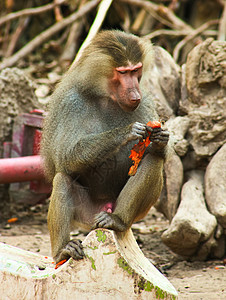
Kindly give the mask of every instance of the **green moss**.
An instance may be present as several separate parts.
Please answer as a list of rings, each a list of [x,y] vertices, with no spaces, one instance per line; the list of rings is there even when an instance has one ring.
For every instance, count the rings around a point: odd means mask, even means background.
[[[104,253],[103,254],[103,255],[107,255],[114,254],[116,253],[116,249],[115,251]]]
[[[167,292],[163,291],[163,290],[156,286],[155,289],[155,293],[157,298],[158,296],[158,299],[166,299],[167,297]]]
[[[119,266],[120,267],[126,271],[127,273],[131,275],[133,272],[132,268],[131,268],[123,258],[119,258],[117,261],[117,262]]]
[[[48,274],[44,274],[46,275],[42,275],[41,278],[47,278],[51,275]]]
[[[149,281],[148,281],[143,278],[142,277],[138,283],[138,286],[140,290],[140,292],[144,290],[148,292],[152,292],[154,288],[156,296],[157,299],[165,299],[176,300],[176,296],[172,295],[168,295],[166,291],[164,291],[160,288],[156,286],[156,287]]]
[[[153,284],[146,280],[142,277],[138,283],[138,286],[140,290],[144,290],[150,292],[154,289],[154,288]]]
[[[16,271],[17,272],[23,267],[21,266],[19,266]]]
[[[144,286],[144,290],[146,291],[150,291],[149,292],[153,290],[154,287],[153,284],[152,284],[148,281],[147,281]]]
[[[97,250],[99,248],[97,246],[93,247],[89,246],[86,246],[92,250]]]
[[[96,270],[95,261],[91,256],[86,255],[86,256],[91,262],[91,267],[95,270]]]
[[[100,242],[104,243],[107,237],[105,233],[100,230],[97,230],[96,235],[98,242]]]

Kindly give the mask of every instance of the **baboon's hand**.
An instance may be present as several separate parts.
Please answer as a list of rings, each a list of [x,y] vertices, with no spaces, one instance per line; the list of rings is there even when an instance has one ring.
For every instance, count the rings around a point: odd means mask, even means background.
[[[124,231],[127,229],[125,225],[120,218],[113,213],[108,213],[104,211],[103,211],[96,215],[94,219],[95,223],[93,227],[93,229],[99,228],[103,228],[110,229],[117,231]]]
[[[135,140],[140,139],[138,140],[143,141],[143,139],[144,139],[148,136],[148,132],[147,128],[145,124],[139,122],[135,122],[132,126],[131,131],[129,136],[129,140]]]
[[[151,131],[150,140],[152,143],[152,148],[156,149],[157,150],[161,150],[165,148],[168,142],[169,138],[169,132],[166,130],[161,129],[163,128],[157,128],[149,129],[151,128],[147,126],[147,130],[150,131]]]
[[[71,257],[75,259],[76,260],[82,259],[85,255],[83,251],[83,248],[81,240],[72,239],[66,246],[65,246],[55,258],[56,263],[57,263],[65,259],[67,260]]]

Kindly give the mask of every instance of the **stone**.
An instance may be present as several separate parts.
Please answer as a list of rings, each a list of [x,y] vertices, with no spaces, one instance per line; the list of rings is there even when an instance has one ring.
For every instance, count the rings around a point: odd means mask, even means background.
[[[175,62],[171,56],[167,51],[160,47],[154,46],[155,61],[153,66],[150,71],[150,75],[146,83],[146,86],[152,96],[154,102],[158,113],[161,119],[165,121],[169,119],[172,116],[176,114],[179,105],[180,93],[180,68]]]
[[[17,68],[5,68],[0,73],[0,123],[0,158],[4,157],[3,156],[3,142],[7,141],[11,141],[11,137],[14,118],[21,113],[28,112],[36,108],[40,108],[41,106],[35,94],[35,87],[32,81],[26,76],[25,72]]]
[[[226,137],[226,67],[225,63],[226,59],[226,41],[215,41],[210,38],[197,46],[190,52],[187,59],[186,66],[182,68],[183,74],[183,78],[185,72],[187,92],[183,92],[183,98],[180,102],[180,111],[187,114],[190,119],[190,124],[187,138],[198,157],[210,157],[225,143]],[[184,78],[183,81],[182,79],[184,89]]]
[[[212,214],[208,212],[203,195],[204,191],[203,182],[203,171],[191,171],[188,175],[188,181],[183,185],[181,195],[181,201],[177,211],[168,229],[162,233],[162,241],[174,252],[185,257],[190,257],[195,256],[205,242],[209,240],[213,234],[217,225],[216,218]],[[202,258],[205,259],[211,250],[209,246],[205,248],[208,253],[202,251]]]
[[[189,117],[185,116],[180,116],[176,117],[171,117],[165,124],[166,128],[169,130],[170,134],[170,140],[171,144],[173,144],[174,149],[179,156],[183,156],[187,153],[189,144],[187,140],[186,141],[185,136],[188,130],[190,124],[190,120]]]
[[[155,205],[155,207],[159,212],[163,213],[166,218],[170,221],[171,221],[176,213],[179,204],[180,196],[180,191],[182,186],[183,180],[183,166],[181,161],[178,155],[176,154],[172,154],[167,160],[164,165],[165,180],[165,184],[161,194],[160,198]]]
[[[218,221],[222,226],[224,228],[226,228],[226,143],[220,149],[213,157],[207,167],[205,175],[205,196],[208,208],[213,215],[215,215]]]
[[[205,103],[205,98],[206,96],[210,97],[215,96],[219,98],[225,97],[226,81],[225,63],[226,59],[226,41],[216,41],[212,38],[208,38],[207,40],[193,48],[188,55],[186,65],[186,84],[187,88],[188,96],[191,102],[201,105]]]

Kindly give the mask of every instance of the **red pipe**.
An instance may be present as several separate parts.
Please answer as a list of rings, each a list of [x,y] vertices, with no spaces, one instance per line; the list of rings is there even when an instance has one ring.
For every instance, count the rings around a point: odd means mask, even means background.
[[[37,180],[43,180],[44,176],[42,164],[42,160],[40,156],[41,155],[36,155],[32,156],[27,156],[23,157],[11,158],[0,159],[0,184],[3,184],[17,182],[21,182]]]

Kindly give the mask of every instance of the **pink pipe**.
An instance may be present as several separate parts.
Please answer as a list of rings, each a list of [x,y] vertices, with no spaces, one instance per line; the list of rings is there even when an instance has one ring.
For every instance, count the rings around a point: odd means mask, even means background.
[[[44,178],[42,163],[42,161],[40,155],[35,155],[33,156],[27,156],[23,157],[11,158],[0,159],[0,184],[3,184],[17,182],[21,182],[37,180],[43,180]]]

